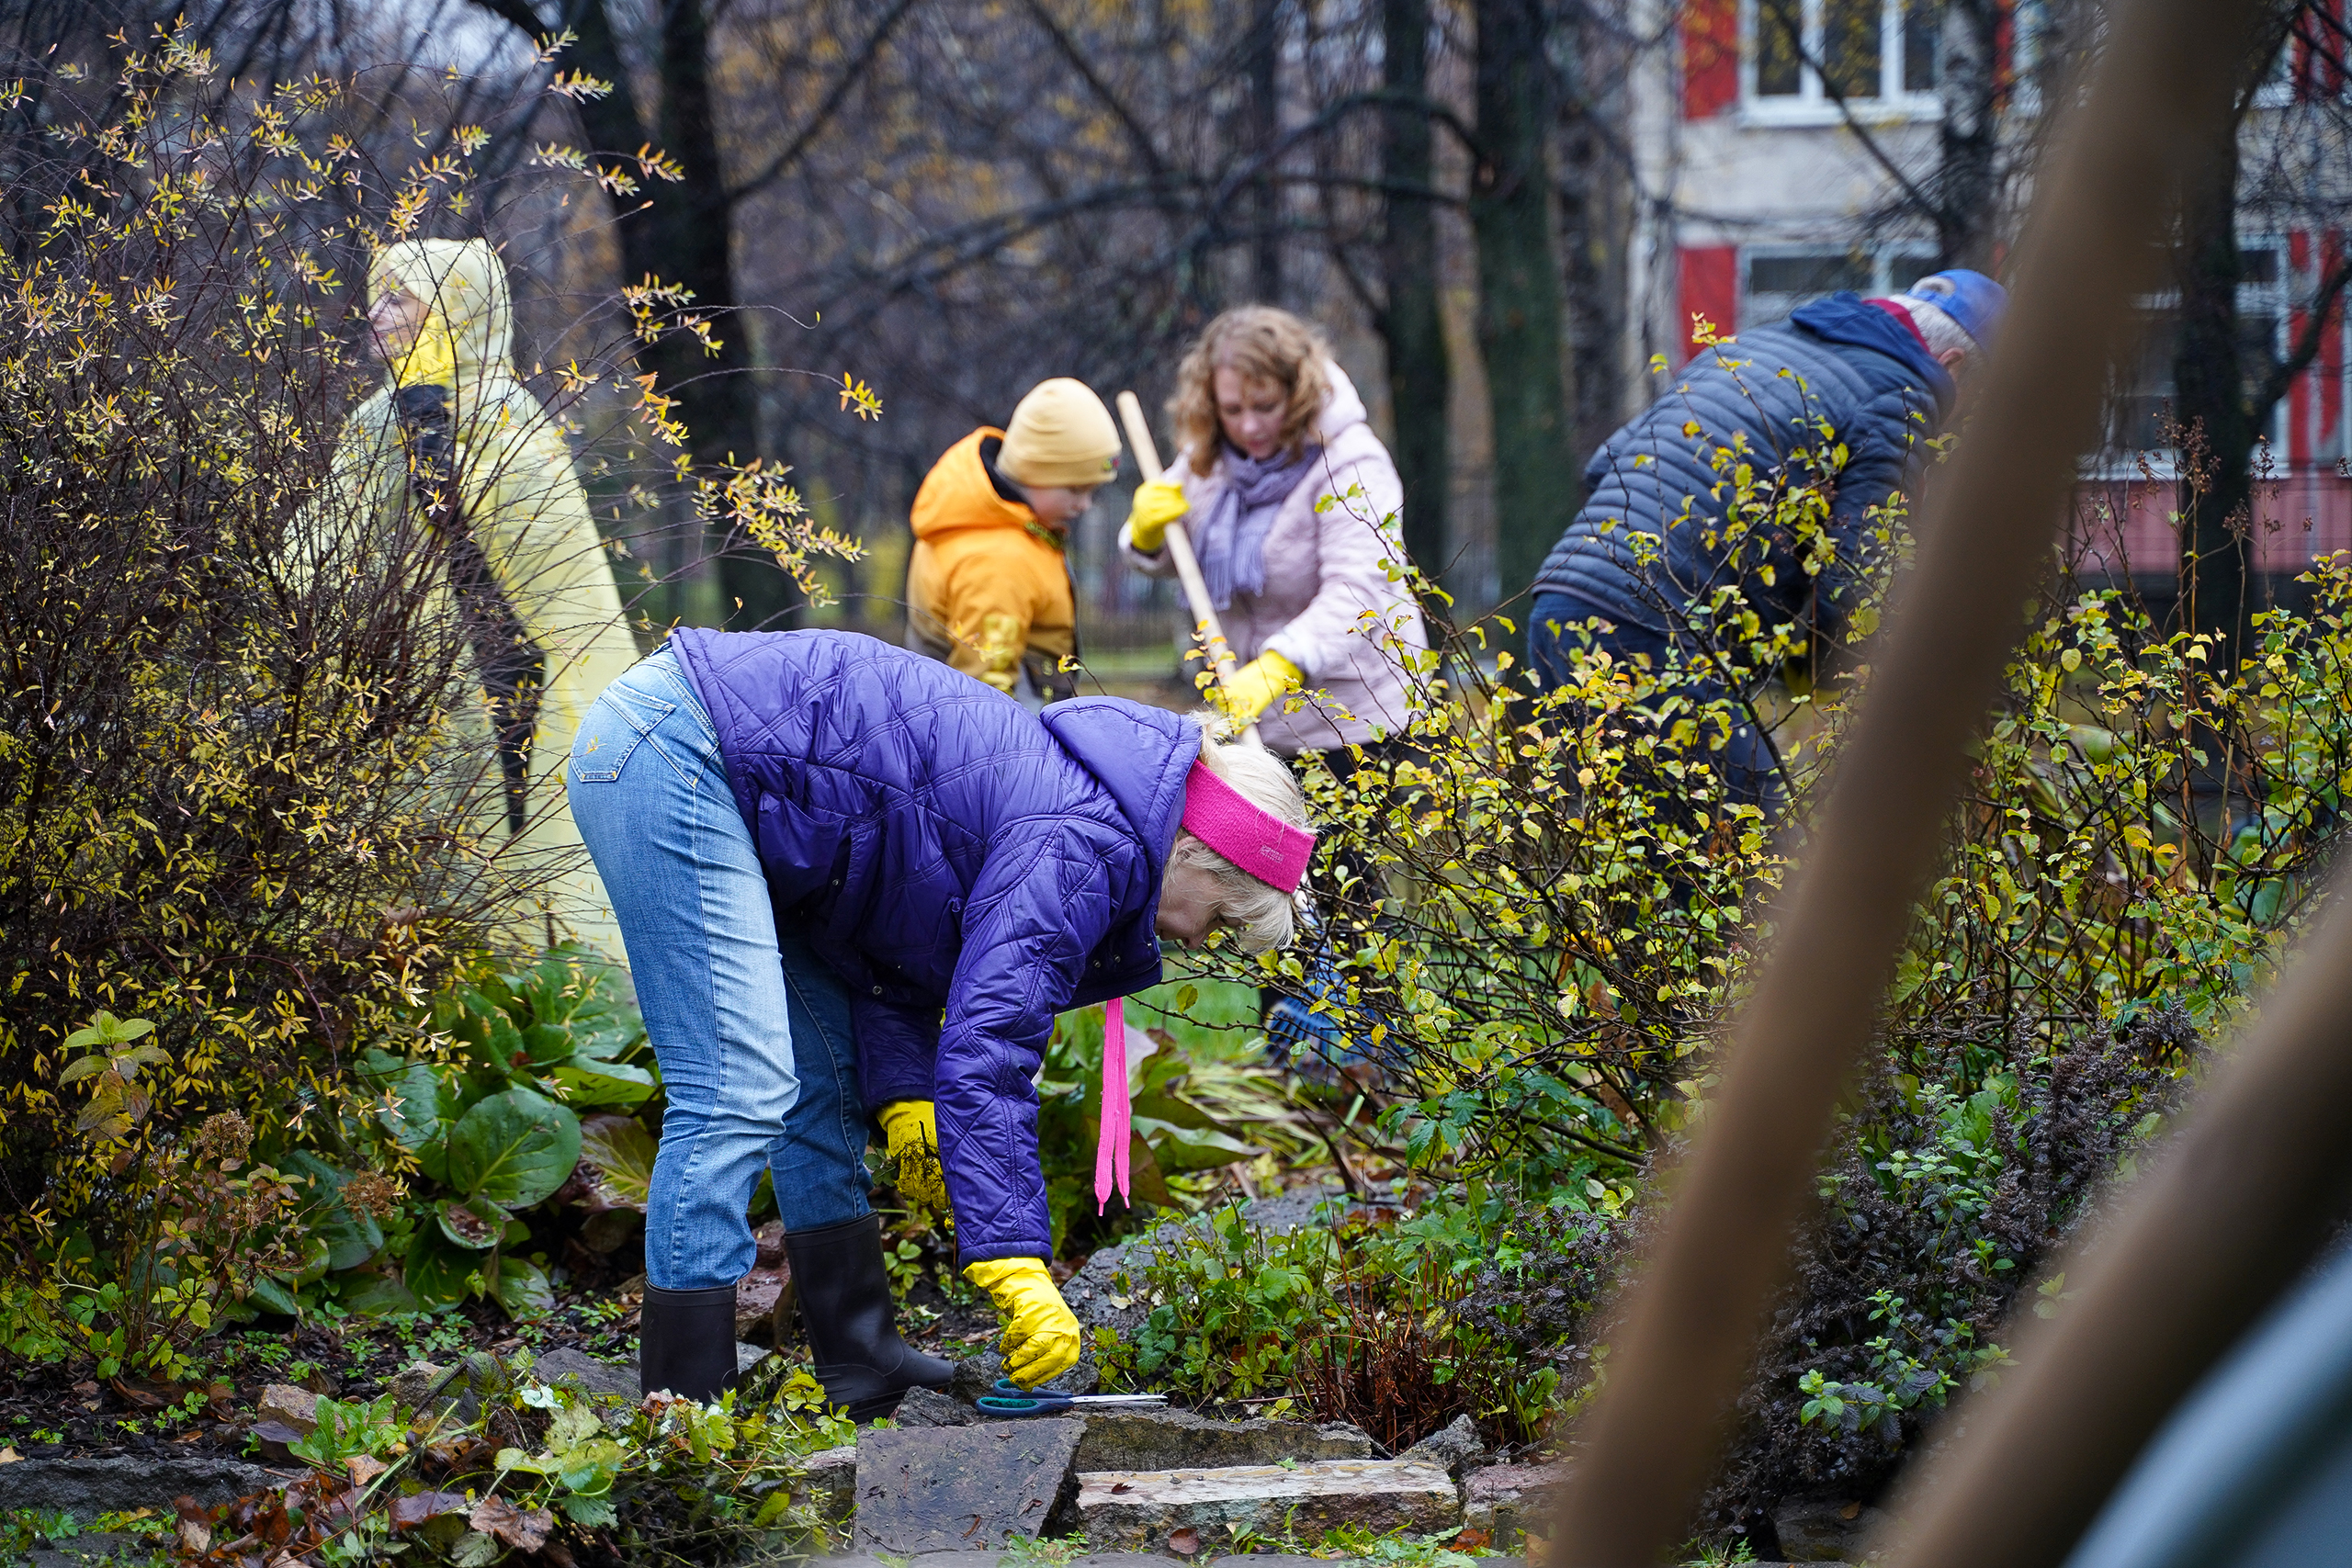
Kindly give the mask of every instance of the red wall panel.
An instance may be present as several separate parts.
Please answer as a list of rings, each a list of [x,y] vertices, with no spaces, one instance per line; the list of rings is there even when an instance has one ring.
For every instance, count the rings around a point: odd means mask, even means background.
[[[1696,119],[1711,118],[1736,103],[1739,88],[1739,0],[1685,0],[1679,26],[1680,31],[1684,118]]]
[[[1683,358],[1686,362],[1700,351],[1691,334],[1693,314],[1704,316],[1721,336],[1735,333],[1737,320],[1737,249],[1734,246],[1681,247],[1678,253],[1678,297]]]

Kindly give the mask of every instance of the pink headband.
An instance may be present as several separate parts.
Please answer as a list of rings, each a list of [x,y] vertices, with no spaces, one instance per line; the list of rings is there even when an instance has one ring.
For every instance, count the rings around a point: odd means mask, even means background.
[[[1222,856],[1255,878],[1282,892],[1295,893],[1306,872],[1316,840],[1314,833],[1284,822],[1254,805],[1196,760],[1188,773],[1182,825]]]

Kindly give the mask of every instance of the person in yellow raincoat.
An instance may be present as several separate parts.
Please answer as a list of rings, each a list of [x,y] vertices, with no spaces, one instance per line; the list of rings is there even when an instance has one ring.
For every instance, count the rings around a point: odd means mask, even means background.
[[[384,246],[369,265],[369,326],[389,370],[389,383],[347,417],[336,448],[332,489],[352,521],[421,516],[442,570],[453,624],[469,644],[461,661],[484,707],[458,717],[458,734],[494,740],[498,763],[484,783],[484,835],[500,870],[530,892],[512,928],[520,942],[581,942],[616,966],[627,965],[618,928],[570,813],[561,770],[576,726],[598,694],[639,659],[604,543],[595,530],[562,430],[517,377],[511,362],[512,303],[504,265],[486,241],[414,240]]]
[[[1086,509],[1095,490],[1114,476],[1121,441],[1107,408],[1083,382],[1063,377],[1040,383],[1020,401],[1007,428],[980,427],[941,457],[919,490],[910,513],[914,542],[908,576],[909,646],[1036,706],[1073,694],[1061,661],[1077,652],[1075,596],[1067,558],[1069,528]]]

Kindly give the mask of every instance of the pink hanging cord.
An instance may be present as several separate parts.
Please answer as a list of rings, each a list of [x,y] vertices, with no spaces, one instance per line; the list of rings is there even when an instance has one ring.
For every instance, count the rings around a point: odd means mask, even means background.
[[[1108,1198],[1114,1187],[1125,1201],[1128,1200],[1130,1166],[1131,1105],[1128,1088],[1124,998],[1114,998],[1105,1004],[1101,1115],[1095,1179],[1099,1214],[1106,1209]]]
[[[1235,865],[1277,891],[1295,894],[1308,868],[1315,841],[1314,833],[1285,822],[1257,807],[1202,763],[1194,761],[1188,772],[1182,826]],[[1128,1088],[1123,998],[1114,998],[1105,1008],[1100,1127],[1095,1179],[1100,1213],[1114,1188],[1125,1201],[1128,1197],[1132,1115]]]

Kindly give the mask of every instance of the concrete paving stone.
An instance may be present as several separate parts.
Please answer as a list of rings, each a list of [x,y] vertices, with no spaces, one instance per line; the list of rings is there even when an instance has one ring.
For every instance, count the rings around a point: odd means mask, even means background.
[[[1348,1461],[1195,1470],[1081,1472],[1075,1509],[1080,1528],[1093,1545],[1128,1550],[1168,1550],[1170,1536],[1188,1531],[1198,1542],[1228,1540],[1237,1529],[1270,1537],[1313,1538],[1344,1526],[1368,1529],[1376,1535],[1402,1529],[1430,1535],[1461,1524],[1460,1493],[1442,1468],[1408,1461]]]
[[[994,1549],[1007,1540],[1039,1536],[1062,1490],[1084,1426],[1079,1421],[1046,1418],[947,1428],[871,1430],[860,1434],[857,1445],[854,1546],[903,1554]]]
[[[1086,1429],[1075,1463],[1080,1472],[1118,1471],[1152,1472],[1277,1464],[1282,1461],[1369,1460],[1374,1456],[1371,1438],[1353,1426],[1341,1423],[1320,1425],[1266,1419],[1218,1420],[1175,1408],[1114,1408],[1085,1413]]]
[[[1067,1568],[1167,1568],[1168,1559],[1153,1553],[1120,1552],[1105,1552],[1082,1555],[1071,1559]]]
[[[188,1495],[206,1506],[217,1506],[292,1478],[252,1464],[206,1456],[124,1455],[100,1458],[26,1459],[0,1467],[0,1512],[20,1509],[71,1512],[77,1519],[94,1519],[101,1513],[152,1508],[168,1515],[176,1497]]]

